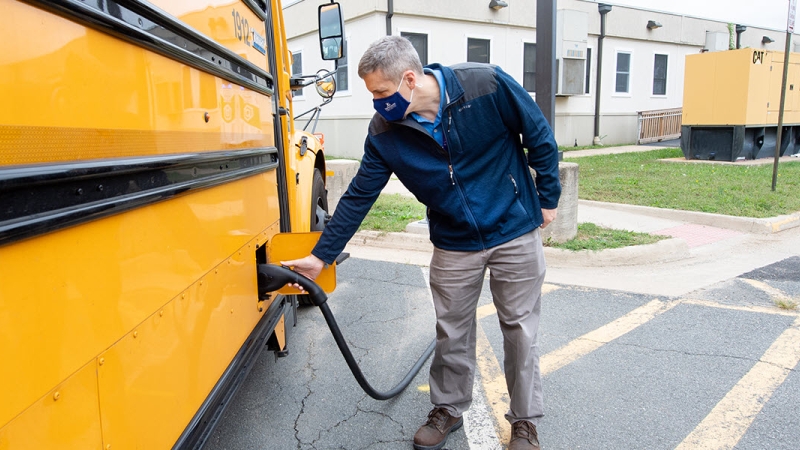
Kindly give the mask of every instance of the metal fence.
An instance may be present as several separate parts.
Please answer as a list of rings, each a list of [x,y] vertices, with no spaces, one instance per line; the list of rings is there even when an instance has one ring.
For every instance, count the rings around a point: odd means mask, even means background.
[[[649,143],[678,138],[681,134],[682,108],[672,108],[659,110],[643,111],[638,112],[638,135],[637,144]]]

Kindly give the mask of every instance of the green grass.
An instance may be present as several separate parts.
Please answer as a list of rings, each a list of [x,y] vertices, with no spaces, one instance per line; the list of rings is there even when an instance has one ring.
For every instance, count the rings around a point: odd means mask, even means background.
[[[585,250],[599,251],[600,250],[618,248],[637,245],[651,244],[667,238],[666,236],[653,235],[622,230],[611,229],[600,227],[592,223],[580,223],[578,226],[578,232],[575,238],[562,243],[557,243],[550,240],[544,243],[545,246],[570,250],[574,251]]]
[[[771,192],[772,164],[759,165],[686,163],[664,162],[658,159],[684,157],[680,149],[664,149],[655,151],[586,157],[575,160],[579,165],[579,197],[582,199],[731,215],[760,218],[769,217],[800,211],[800,161],[793,161],[780,164],[776,192]]]
[[[773,300],[773,303],[781,309],[788,310],[793,310],[797,308],[798,304],[796,301],[790,298],[780,297]]]
[[[402,232],[410,222],[423,219],[425,212],[425,207],[414,199],[396,194],[382,194],[378,199],[360,226],[359,230],[368,230],[388,232]],[[573,239],[564,243],[546,242],[545,246],[575,250],[599,250],[654,243],[667,237],[602,228],[590,223],[583,223],[578,225],[578,235]]]
[[[388,232],[397,232],[404,231],[406,226],[411,222],[425,218],[425,207],[414,198],[403,196],[399,194],[382,194],[378,199],[359,228],[359,230],[374,230]]]

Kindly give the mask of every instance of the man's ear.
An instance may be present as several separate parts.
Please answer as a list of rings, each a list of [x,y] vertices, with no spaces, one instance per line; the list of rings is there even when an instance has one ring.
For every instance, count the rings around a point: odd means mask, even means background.
[[[416,85],[417,77],[416,73],[412,70],[409,69],[403,73],[403,83],[406,83],[408,88],[412,91],[414,89]]]

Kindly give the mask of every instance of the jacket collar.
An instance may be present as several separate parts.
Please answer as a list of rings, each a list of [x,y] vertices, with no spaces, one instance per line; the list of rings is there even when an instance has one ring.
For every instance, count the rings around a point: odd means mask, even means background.
[[[460,98],[464,94],[464,90],[454,71],[450,67],[442,65],[439,63],[433,63],[424,67],[434,70],[440,70],[444,76],[446,88],[446,103],[445,108]]]

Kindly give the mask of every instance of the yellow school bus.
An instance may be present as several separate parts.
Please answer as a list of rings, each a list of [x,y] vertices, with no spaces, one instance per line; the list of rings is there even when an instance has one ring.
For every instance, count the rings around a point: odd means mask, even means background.
[[[0,0],[0,235],[0,449],[150,449],[199,447],[262,347],[282,353],[298,299],[259,291],[256,264],[272,262],[267,248],[278,233],[319,231],[326,220],[325,164],[321,139],[293,123],[290,90],[317,82],[319,91],[331,100],[330,75],[291,78],[280,0]],[[320,49],[338,45],[325,59],[342,58],[343,23],[337,3],[321,4],[319,20],[329,24]]]

